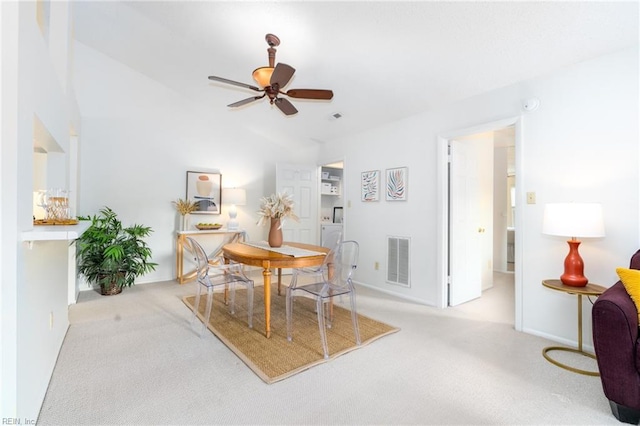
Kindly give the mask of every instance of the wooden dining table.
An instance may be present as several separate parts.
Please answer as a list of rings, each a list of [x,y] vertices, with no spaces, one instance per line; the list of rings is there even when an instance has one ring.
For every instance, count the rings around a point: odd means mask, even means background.
[[[321,265],[326,255],[331,250],[325,247],[307,244],[291,242],[284,242],[282,246],[287,246],[322,253],[322,254],[306,256],[297,256],[288,255],[242,243],[233,243],[227,244],[222,247],[222,251],[225,261],[231,261],[251,266],[261,267],[263,271],[265,315],[265,334],[268,339],[271,335],[270,318],[271,292],[271,268],[278,268],[278,294],[280,295],[282,268],[301,268]]]

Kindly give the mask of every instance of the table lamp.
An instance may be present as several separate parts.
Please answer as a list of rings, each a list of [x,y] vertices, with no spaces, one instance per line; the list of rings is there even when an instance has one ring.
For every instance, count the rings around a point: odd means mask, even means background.
[[[229,212],[229,220],[227,224],[227,230],[239,230],[239,224],[236,219],[237,215],[237,205],[246,205],[246,190],[239,188],[228,188],[223,190],[222,196],[223,202],[230,205]]]
[[[572,238],[567,241],[569,245],[569,252],[564,262],[564,272],[560,278],[562,283],[567,286],[582,287],[587,286],[588,280],[584,275],[584,263],[578,251],[578,247],[581,242],[577,238],[596,238],[605,236],[602,208],[600,203],[550,203],[545,206],[542,233],[549,235],[568,237]]]

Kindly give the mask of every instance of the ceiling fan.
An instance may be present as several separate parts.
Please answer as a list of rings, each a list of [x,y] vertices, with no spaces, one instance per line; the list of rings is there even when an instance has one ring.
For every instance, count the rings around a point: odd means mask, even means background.
[[[295,72],[295,68],[283,63],[278,63],[274,68],[276,51],[275,47],[279,45],[280,41],[278,37],[272,34],[267,34],[265,38],[269,46],[268,51],[269,66],[257,68],[253,73],[253,77],[260,87],[255,86],[215,76],[209,76],[208,79],[249,89],[258,92],[263,92],[262,95],[251,97],[228,105],[228,107],[240,107],[268,96],[271,104],[276,106],[286,115],[292,115],[297,113],[298,111],[288,99],[278,96],[285,95],[292,98],[322,100],[330,100],[333,96],[332,90],[312,89],[291,89],[285,92],[281,90],[287,85]]]

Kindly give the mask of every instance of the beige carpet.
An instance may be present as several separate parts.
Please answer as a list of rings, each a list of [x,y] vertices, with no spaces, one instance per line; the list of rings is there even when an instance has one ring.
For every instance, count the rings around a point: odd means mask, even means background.
[[[314,309],[315,303],[312,299],[297,297],[294,303],[293,341],[288,343],[286,336],[285,295],[278,296],[276,291],[272,289],[271,302],[271,337],[267,339],[264,333],[264,300],[262,287],[257,287],[254,292],[253,330],[247,327],[246,290],[236,290],[236,313],[232,316],[224,303],[222,293],[214,293],[214,301],[208,328],[215,335],[264,381],[269,384],[279,381],[356,349],[361,348],[381,337],[395,332],[399,329],[359,314],[359,328],[362,342],[361,346],[356,346],[351,319],[350,311],[339,306],[334,306],[334,319],[332,328],[327,330],[327,337],[330,356],[329,360],[324,360],[317,319]],[[201,321],[204,316],[206,299],[206,294],[201,297],[198,316]],[[184,296],[183,301],[192,310],[195,296]],[[197,321],[196,326],[200,327],[201,323]]]
[[[273,384],[266,384],[211,332],[202,339],[189,325],[190,312],[181,299],[195,293],[195,282],[179,286],[175,280],[133,286],[117,296],[102,296],[96,291],[82,291],[78,303],[69,307],[69,327],[37,422],[38,426],[81,425],[319,425],[621,425],[612,414],[599,379],[560,369],[542,357],[541,349],[555,343],[541,337],[515,331],[508,320],[477,320],[456,308],[438,309],[398,298],[364,286],[357,286],[359,312],[402,329],[397,332],[338,358]],[[594,367],[586,357],[577,356],[563,361],[587,369]]]

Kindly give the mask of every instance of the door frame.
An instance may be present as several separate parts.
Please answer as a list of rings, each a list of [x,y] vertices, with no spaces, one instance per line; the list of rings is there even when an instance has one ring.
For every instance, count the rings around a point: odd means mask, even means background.
[[[449,249],[449,176],[448,170],[449,156],[448,150],[449,140],[472,134],[498,130],[510,126],[515,126],[515,172],[517,177],[515,191],[515,209],[517,213],[521,211],[525,201],[522,188],[522,183],[524,179],[522,164],[523,154],[523,123],[522,116],[519,115],[470,127],[457,129],[438,134],[437,139],[437,242],[437,303],[439,308],[447,308]],[[514,226],[518,236],[515,242],[514,276],[515,282],[515,322],[514,326],[517,331],[522,331],[522,273],[521,256],[523,244],[522,232],[517,231],[523,229],[523,219],[522,214],[516,214]]]

